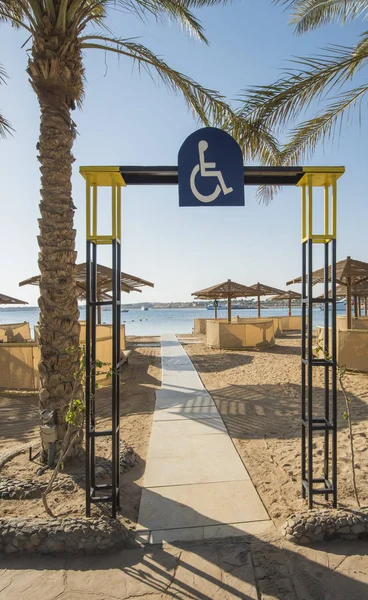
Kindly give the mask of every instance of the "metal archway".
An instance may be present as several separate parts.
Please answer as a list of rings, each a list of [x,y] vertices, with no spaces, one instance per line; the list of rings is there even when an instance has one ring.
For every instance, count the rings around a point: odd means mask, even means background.
[[[244,167],[244,185],[254,185],[299,186],[302,192],[302,337],[301,364],[301,464],[302,496],[308,499],[309,508],[313,508],[313,495],[324,495],[327,500],[331,495],[333,507],[337,506],[337,386],[336,321],[336,234],[337,212],[337,181],[346,170],[342,167]],[[113,518],[120,506],[119,487],[120,403],[120,320],[121,261],[120,254],[121,230],[121,187],[135,185],[178,185],[178,166],[82,166],[80,172],[86,181],[86,236],[87,240],[86,301],[86,513],[89,517],[92,503],[111,503]],[[95,424],[96,356],[96,311],[98,307],[108,303],[112,306],[112,430],[96,431]],[[113,286],[111,301],[97,301],[96,289],[97,247],[102,244],[111,246],[112,252]],[[95,438],[108,435],[112,440],[112,484],[97,484],[95,469]],[[99,235],[97,217],[98,187],[111,187],[111,214],[112,228],[110,235]],[[316,358],[313,353],[313,305],[324,303],[325,351],[323,358]],[[314,244],[324,244],[324,298],[314,298],[312,282]],[[313,372],[315,368],[324,368],[324,407],[322,415],[315,416],[313,398]],[[324,221],[320,232],[313,233],[313,192],[316,187],[324,188]],[[324,432],[324,459],[323,472],[315,476],[313,460],[313,432]],[[331,266],[331,288],[329,291],[329,262]]]

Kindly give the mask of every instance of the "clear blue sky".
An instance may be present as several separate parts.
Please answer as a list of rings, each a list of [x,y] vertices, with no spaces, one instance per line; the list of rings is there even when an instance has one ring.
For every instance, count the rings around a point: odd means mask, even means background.
[[[123,297],[127,302],[188,300],[192,291],[230,278],[249,285],[259,281],[283,288],[287,280],[300,274],[301,249],[300,240],[300,205],[299,190],[285,187],[270,206],[259,205],[255,199],[255,188],[246,188],[246,206],[242,208],[178,208],[177,187],[126,188],[123,194],[123,224],[122,269],[155,282],[155,289]],[[364,27],[360,22],[343,27],[329,27],[300,38],[296,37],[281,6],[275,7],[270,0],[241,0],[225,6],[197,11],[210,41],[209,48],[189,37],[175,26],[161,26],[153,21],[146,25],[130,16],[112,11],[109,26],[121,37],[139,36],[143,43],[162,56],[169,64],[232,99],[246,86],[273,82],[292,55],[310,54],[329,43],[352,45]],[[77,207],[76,217],[78,261],[85,260],[85,218],[84,183],[78,171],[80,165],[131,165],[176,164],[179,147],[187,136],[199,126],[188,111],[183,100],[132,67],[132,62],[92,50],[85,54],[86,94],[83,110],[74,112],[79,134],[74,149],[73,199]],[[0,58],[10,77],[8,85],[0,88],[0,107],[16,129],[14,137],[1,142],[1,255],[0,268],[1,292],[20,297],[36,305],[38,289],[33,287],[18,288],[18,282],[37,273],[39,198],[39,174],[36,156],[39,112],[37,102],[26,75],[27,54],[21,47],[28,35],[1,25]],[[367,240],[366,179],[367,160],[364,115],[361,131],[357,122],[344,129],[343,135],[317,151],[309,164],[346,165],[346,172],[339,185],[338,258],[353,257],[368,261]],[[110,256],[104,248],[99,261],[109,265]]]

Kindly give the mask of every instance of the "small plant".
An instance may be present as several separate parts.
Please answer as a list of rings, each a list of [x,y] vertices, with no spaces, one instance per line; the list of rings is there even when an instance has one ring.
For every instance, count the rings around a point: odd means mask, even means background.
[[[85,347],[79,347],[79,368],[75,375],[74,384],[69,404],[67,408],[65,419],[67,423],[67,429],[61,445],[57,462],[49,481],[46,489],[42,494],[42,499],[45,510],[51,517],[55,517],[50,508],[47,501],[47,496],[51,491],[60,471],[64,470],[65,463],[76,439],[83,434],[86,410],[85,403],[84,390],[86,375]],[[96,370],[96,375],[100,375],[104,374],[107,377],[111,377],[111,364],[96,360],[94,365],[96,369],[101,369],[107,365],[110,369],[106,372]],[[69,348],[68,352],[74,351],[74,348]]]

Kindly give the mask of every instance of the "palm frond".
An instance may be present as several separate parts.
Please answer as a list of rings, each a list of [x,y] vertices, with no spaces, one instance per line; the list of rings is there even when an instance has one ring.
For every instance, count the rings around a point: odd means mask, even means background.
[[[319,56],[315,58],[299,58],[293,61],[300,65],[299,69],[284,73],[283,77],[270,86],[257,86],[252,88],[242,96],[243,104],[238,115],[262,121],[268,128],[281,127],[287,122],[294,121],[302,111],[307,110],[313,101],[319,100],[336,87],[340,87],[353,77],[355,73],[366,65],[368,54],[368,43],[367,45],[351,47],[331,46],[327,49],[328,56]]]
[[[343,23],[354,20],[361,17],[366,18],[368,11],[368,0],[273,0],[277,4],[282,3],[291,7],[291,23],[295,25],[295,30],[297,34],[301,34],[327,24],[335,22]]]
[[[171,22],[176,22],[183,30],[187,30],[190,34],[204,42],[208,43],[204,33],[203,28],[200,22],[190,10],[190,2],[186,0],[104,0],[103,4],[105,11],[107,7],[119,11],[132,13],[144,21],[148,16],[152,16],[158,21],[162,23]]]
[[[82,36],[81,41],[82,49],[97,49],[122,55],[133,60],[138,69],[143,68],[153,79],[155,74],[159,81],[163,82],[172,92],[182,94],[187,104],[196,117],[205,125],[221,127],[230,132],[240,143],[247,157],[256,157],[266,163],[276,159],[278,151],[277,143],[264,125],[259,122],[239,118],[231,109],[222,95],[218,91],[205,88],[189,77],[172,68],[162,59],[146,47],[131,39],[114,39],[99,35],[94,36]]]
[[[336,97],[322,113],[311,119],[303,122],[294,129],[290,140],[286,145],[282,153],[282,160],[284,164],[289,164],[294,163],[310,156],[314,151],[319,142],[325,142],[335,135],[337,126],[340,132],[345,120],[352,118],[352,109],[358,109],[359,121],[361,118],[361,104],[364,97],[368,92],[368,83],[359,87],[347,91]]]
[[[8,120],[0,113],[0,136],[1,138],[5,138],[7,134],[12,134],[13,130],[14,131]],[[6,83],[7,74],[3,66],[0,63],[0,84]]]
[[[257,189],[255,196],[257,201],[261,204],[265,204],[266,205],[270,204],[275,197],[280,191],[282,188],[281,186],[261,185]]]
[[[296,33],[301,34],[324,25],[334,22],[339,22],[343,24],[361,17],[366,18],[368,9],[368,4],[367,0],[303,0],[293,9],[292,22],[295,26]]]

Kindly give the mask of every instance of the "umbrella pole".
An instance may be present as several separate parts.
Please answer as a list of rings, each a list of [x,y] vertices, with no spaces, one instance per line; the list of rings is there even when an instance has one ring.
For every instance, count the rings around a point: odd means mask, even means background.
[[[351,299],[351,279],[349,276],[347,279],[347,286],[346,307],[346,311],[347,329],[351,329],[352,321]]]
[[[368,314],[368,309],[367,300],[367,296],[364,300],[365,314],[366,317]]]
[[[292,309],[291,305],[292,301],[290,297],[289,300],[289,318],[292,314]]]
[[[354,295],[354,317],[357,318],[358,318],[359,314],[358,313],[358,299],[356,295]]]
[[[261,300],[259,295],[258,297],[258,318],[262,317],[261,316]]]
[[[231,296],[229,293],[228,300],[228,322],[231,323]]]
[[[214,317],[216,321],[217,318],[217,302],[218,301],[214,300]]]

